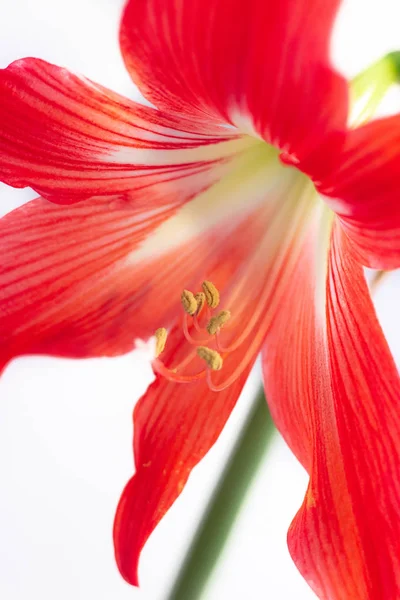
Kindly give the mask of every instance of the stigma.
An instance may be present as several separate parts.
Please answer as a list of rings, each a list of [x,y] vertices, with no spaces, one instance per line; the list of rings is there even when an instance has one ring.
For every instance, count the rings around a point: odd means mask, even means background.
[[[182,328],[184,337],[188,345],[187,354],[179,361],[171,362],[168,350],[168,331],[163,327],[158,328],[155,333],[155,357],[151,364],[155,372],[171,381],[178,383],[190,383],[204,379],[212,391],[221,391],[230,385],[236,378],[231,372],[225,384],[214,385],[211,373],[224,370],[224,361],[231,349],[222,345],[220,337],[221,330],[231,320],[231,311],[224,309],[220,310],[220,293],[216,286],[210,281],[206,280],[202,284],[202,290],[195,292],[185,289],[181,292],[181,305],[183,310],[182,321]],[[168,360],[163,358],[168,354]]]

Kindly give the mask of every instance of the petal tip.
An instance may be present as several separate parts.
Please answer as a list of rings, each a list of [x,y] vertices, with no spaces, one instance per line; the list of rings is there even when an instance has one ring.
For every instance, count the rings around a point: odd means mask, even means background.
[[[132,586],[139,587],[139,579],[138,572],[139,560],[144,541],[142,544],[134,543],[134,538],[132,526],[133,522],[132,498],[135,476],[130,479],[122,493],[116,512],[113,529],[114,552],[118,570],[125,581]]]

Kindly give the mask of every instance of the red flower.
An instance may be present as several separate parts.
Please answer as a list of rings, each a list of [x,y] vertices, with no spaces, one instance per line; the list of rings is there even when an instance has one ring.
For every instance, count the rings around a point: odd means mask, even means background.
[[[1,367],[17,354],[40,353],[77,357],[119,354],[131,350],[136,337],[147,338],[164,325],[169,331],[164,352],[153,362],[157,377],[134,411],[136,473],[123,492],[115,522],[116,557],[123,577],[136,585],[138,556],[149,535],[182,490],[191,471],[218,438],[259,351],[263,350],[265,388],[275,422],[311,477],[306,497],[289,531],[289,547],[296,564],[320,598],[391,600],[400,597],[400,427],[398,374],[372,307],[361,265],[385,268],[400,267],[400,213],[398,199],[400,163],[400,119],[398,115],[346,131],[348,85],[329,65],[329,37],[339,0],[220,0],[214,1],[132,0],[126,5],[121,28],[121,50],[133,79],[157,109],[141,106],[68,71],[35,59],[18,60],[0,73],[0,176],[4,182],[19,187],[30,185],[43,196],[0,220],[2,240],[1,295]],[[220,294],[219,308],[204,305],[198,315],[182,313],[178,297],[183,289],[200,292],[202,281],[213,282]],[[186,310],[195,314],[199,301],[185,294]],[[205,284],[211,306],[218,292]],[[158,332],[159,352],[166,334]]]

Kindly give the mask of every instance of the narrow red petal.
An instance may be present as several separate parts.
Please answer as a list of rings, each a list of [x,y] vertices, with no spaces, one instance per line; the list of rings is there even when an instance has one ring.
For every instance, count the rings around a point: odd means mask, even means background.
[[[361,266],[355,261],[351,244],[337,221],[333,230],[329,255],[318,243],[318,231],[311,229],[297,270],[286,290],[286,296],[267,339],[263,360],[266,393],[276,422],[289,444],[310,473],[310,482],[304,502],[289,530],[289,546],[292,556],[303,575],[322,600],[396,599],[400,594],[400,470],[400,415],[398,405],[400,387],[398,373],[375,315]]]
[[[157,185],[156,196],[165,195],[165,190],[173,190],[177,180],[186,179],[189,186],[200,179],[207,184],[209,168],[231,156],[242,146],[242,142],[225,129],[199,126],[182,117],[165,115],[154,109],[137,104],[75,74],[40,60],[27,58],[14,62],[6,69],[0,71],[0,180],[17,187],[31,186],[42,196],[59,203],[70,203],[90,197],[123,197],[136,199],[144,191]]]
[[[200,121],[229,122],[247,131],[255,131],[267,141],[276,145],[299,161],[307,158],[324,140],[344,129],[347,112],[347,85],[329,66],[329,39],[340,0],[311,0],[268,2],[264,0],[224,0],[206,5],[200,0],[181,2],[174,0],[129,0],[122,21],[120,38],[122,52],[128,69],[144,95],[160,108],[195,117]]]
[[[210,391],[205,377],[194,383],[176,383],[159,376],[136,406],[134,413],[134,446],[136,473],[124,489],[116,514],[114,530],[114,540],[117,563],[123,577],[131,584],[138,585],[138,564],[141,551],[148,537],[182,491],[191,471],[216,441],[226,422],[235,404],[259,350],[262,338],[254,341],[250,335],[237,352],[227,358],[216,382],[227,379],[234,369],[239,369],[243,360],[243,370],[233,383],[222,392]],[[242,225],[240,239],[248,243],[238,244],[238,230],[225,241],[223,255],[208,264],[208,269],[203,278],[210,278],[221,291],[221,306],[227,307],[226,303],[243,287],[243,293],[237,300],[235,307],[240,318],[243,310],[248,313],[253,299],[252,289],[259,284],[260,278],[249,281],[248,271],[243,268],[257,247],[265,224],[257,213],[257,217]],[[166,348],[162,355],[163,362],[172,368],[184,360],[192,350],[178,321],[168,336]],[[188,287],[196,291],[201,289],[202,277]],[[204,364],[196,358],[194,372],[204,371]],[[174,288],[168,287],[169,295]],[[179,295],[176,300],[179,309]]]
[[[135,454],[136,474],[128,483],[122,495],[116,514],[114,530],[115,553],[120,572],[129,583],[138,585],[138,563],[141,550],[149,535],[182,491],[192,469],[203,457],[216,441],[232,410],[248,375],[251,364],[235,383],[224,391],[216,393],[209,390],[205,381],[189,384],[177,384],[158,377],[137,406],[134,413],[135,431]],[[186,343],[173,334],[168,342],[173,345],[175,358],[187,352]]]
[[[0,365],[16,355],[28,353],[38,353],[77,357],[113,355],[132,350],[136,337],[148,338],[156,328],[171,321],[176,311],[175,299],[170,290],[184,288],[214,253],[218,261],[219,255],[210,237],[208,246],[203,246],[206,237],[201,236],[138,260],[135,253],[143,241],[153,234],[159,225],[175,213],[173,204],[157,211],[145,212],[118,201],[92,200],[66,207],[51,203],[43,199],[37,199],[10,213],[0,220],[0,234],[2,241],[2,261],[0,269],[0,319],[1,341]]]
[[[221,371],[211,373],[212,385],[224,391],[215,392],[208,389],[204,378],[194,383],[171,383],[159,376],[139,402],[134,414],[135,435],[134,440],[136,473],[124,490],[116,516],[114,536],[117,561],[122,574],[130,582],[137,585],[137,569],[140,552],[148,537],[182,490],[191,470],[201,459],[216,440],[229,415],[282,301],[282,290],[292,276],[297,263],[297,254],[312,198],[295,196],[297,212],[293,210],[286,193],[275,206],[275,210],[267,203],[244,220],[238,228],[227,236],[221,247],[221,254],[208,264],[207,278],[215,284],[221,293],[220,309],[228,309],[232,316],[218,335],[224,362]],[[191,347],[176,327],[167,341],[166,350],[161,356],[164,363],[172,369],[186,357]],[[195,291],[201,289],[201,278],[191,287]],[[202,363],[189,374],[198,373],[205,367]],[[292,214],[293,221],[288,228],[287,214]],[[214,347],[215,339],[206,345]],[[293,191],[299,193],[299,185]]]
[[[321,191],[331,198],[332,207],[340,217],[346,233],[352,240],[357,250],[358,256],[364,265],[382,269],[398,268],[400,264],[400,205],[399,201],[400,171],[400,115],[377,120],[349,132],[340,163],[334,173],[321,184]]]

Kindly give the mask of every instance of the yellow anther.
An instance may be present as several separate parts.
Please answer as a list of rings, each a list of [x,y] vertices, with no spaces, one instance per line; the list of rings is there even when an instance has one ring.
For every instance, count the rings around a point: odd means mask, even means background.
[[[223,364],[223,360],[219,353],[216,351],[204,346],[198,346],[197,349],[197,355],[206,362],[209,368],[213,370],[220,370]]]
[[[230,311],[226,310],[221,310],[217,316],[211,318],[207,326],[207,330],[210,335],[215,335],[220,328],[230,319],[231,315]]]
[[[156,330],[154,335],[156,340],[155,355],[157,357],[162,353],[165,347],[167,338],[167,331],[165,328],[161,327]]]
[[[201,311],[205,303],[206,299],[205,294],[202,292],[200,292],[195,294],[195,299],[197,303],[197,307],[196,314],[199,314]]]
[[[212,282],[208,281],[204,281],[202,286],[205,296],[206,301],[209,307],[214,308],[218,306],[220,299],[219,292]]]
[[[183,290],[182,294],[181,295],[181,301],[184,309],[186,313],[192,316],[196,313],[197,309],[197,302],[193,293],[187,290]]]

